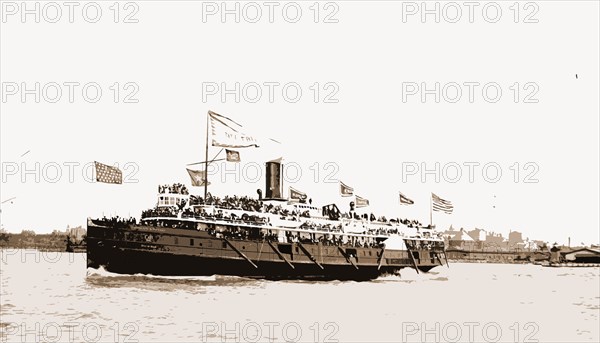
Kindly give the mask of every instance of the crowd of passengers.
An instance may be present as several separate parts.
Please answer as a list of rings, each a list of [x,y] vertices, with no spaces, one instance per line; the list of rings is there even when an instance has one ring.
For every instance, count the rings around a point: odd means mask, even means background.
[[[171,185],[165,184],[167,185],[159,185],[158,188],[158,192],[162,194],[163,193],[169,193],[176,194],[189,195],[189,191],[186,186],[180,183],[175,183]]]
[[[439,241],[422,241],[418,240],[414,241],[409,240],[405,243],[409,249],[420,249],[429,250],[432,248],[444,249],[444,243]]]
[[[276,214],[291,220],[297,216],[304,217],[310,217],[309,211],[298,212],[289,210],[279,205],[265,204],[261,200],[252,198],[247,196],[226,196],[221,199],[220,197],[214,196],[212,196],[209,192],[205,200],[199,196],[190,195],[190,205],[209,205],[228,210],[239,210],[243,211]]]
[[[277,214],[292,220],[297,216],[310,218],[310,214],[309,210],[297,213],[289,210],[279,205],[270,204],[266,205],[259,199],[255,199],[247,196],[226,196],[222,199],[208,192],[205,202],[204,197],[192,195],[190,197],[190,205],[212,205],[218,208],[233,210],[242,210],[250,212],[255,212]],[[409,227],[420,227],[423,225],[417,220],[401,219],[397,218],[388,220],[385,216],[376,217],[372,212],[370,215],[366,214],[359,215],[353,211],[352,214],[348,213],[341,214],[341,217],[347,219],[352,218],[360,220],[361,219],[386,223],[401,223]],[[324,213],[325,216],[330,213]]]
[[[124,218],[117,215],[109,218],[105,216],[101,218],[94,220],[95,222],[99,224],[117,228],[123,228],[127,227],[131,225],[136,225],[136,219],[132,217],[128,218]]]
[[[261,200],[245,196],[226,196],[222,198],[208,194],[205,201],[203,197],[190,195],[190,205],[213,205],[218,210],[214,214],[201,209],[193,209],[188,207],[181,211],[181,218],[211,219],[232,222],[241,222],[259,225],[268,225],[268,219],[257,215],[244,214],[240,217],[234,213],[224,213],[223,210],[238,210],[247,212],[266,213],[278,215],[280,219],[294,221],[300,220],[306,222],[300,227],[306,229],[319,230],[331,232],[342,232],[341,224],[335,226],[318,224],[301,218],[310,218],[309,211],[298,212],[284,208],[280,205],[266,204]],[[367,220],[372,222],[389,223],[401,223],[412,228],[422,227],[421,223],[416,220],[401,219],[397,218],[388,220],[385,216],[377,217],[372,213],[359,215],[352,211],[350,214],[346,213],[341,214],[341,218],[354,218],[358,220]],[[175,207],[157,207],[142,212],[142,219],[150,217],[177,217],[180,211]],[[386,235],[398,233],[398,228],[367,228],[366,233],[377,235]],[[176,191],[187,190],[184,185],[176,184],[171,186],[165,185],[161,187]],[[181,209],[184,206],[177,206]]]
[[[142,219],[150,217],[174,217],[174,218],[178,217],[178,213],[179,213],[178,209],[175,207],[156,207],[152,209],[145,210],[142,212],[141,217]]]
[[[372,239],[367,239],[364,237],[348,236],[344,239],[341,235],[322,235],[318,236],[315,234],[304,234],[297,232],[286,231],[286,243],[295,243],[316,244],[320,243],[327,246],[347,246],[368,248],[381,247],[382,244]],[[228,238],[244,240],[249,238],[249,231],[238,227],[229,227],[225,229],[217,230],[213,228],[207,230],[209,234],[217,238]],[[268,233],[261,230],[258,238],[274,242],[278,241],[277,231],[268,230]]]
[[[310,238],[300,233],[288,231],[286,234],[286,239],[288,243],[304,243],[315,244],[320,243],[327,246],[338,246],[342,245],[367,248],[380,247],[382,244],[372,239],[365,239],[365,237],[351,236],[346,236],[346,240],[342,235],[323,235],[318,237],[314,234],[310,234]]]

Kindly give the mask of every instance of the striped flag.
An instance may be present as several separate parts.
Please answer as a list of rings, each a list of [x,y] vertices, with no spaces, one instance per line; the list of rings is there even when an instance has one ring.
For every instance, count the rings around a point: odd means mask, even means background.
[[[117,184],[122,184],[122,173],[119,168],[103,164],[95,161],[96,179],[97,183],[98,182]]]
[[[353,195],[353,188],[344,184],[344,183],[340,181],[340,195],[343,197],[348,197]]]
[[[453,206],[451,202],[443,199],[436,195],[436,194],[432,193],[432,199],[431,197],[433,211],[443,212],[449,214],[453,213]]]
[[[399,196],[400,204],[403,205],[405,204],[410,205],[414,204],[414,201],[410,199],[404,195],[400,192],[399,191]]]

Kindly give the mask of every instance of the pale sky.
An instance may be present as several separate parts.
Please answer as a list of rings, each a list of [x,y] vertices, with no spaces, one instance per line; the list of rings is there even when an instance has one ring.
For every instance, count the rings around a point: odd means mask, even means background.
[[[3,100],[0,105],[2,179],[1,200],[17,198],[2,204],[2,228],[15,233],[27,228],[42,232],[85,224],[86,217],[116,214],[138,216],[143,209],[154,207],[158,183],[190,182],[185,166],[203,160],[207,110],[226,115],[265,137],[275,138],[283,144],[241,149],[240,179],[220,172],[210,177],[212,194],[256,195],[256,188],[264,188],[264,175],[253,180],[256,166],[283,155],[286,166],[299,166],[303,177],[288,185],[307,193],[317,205],[335,202],[346,212],[350,198],[340,198],[337,179],[354,188],[356,194],[371,201],[369,212],[429,222],[429,198],[431,191],[455,204],[453,215],[434,213],[433,221],[440,228],[482,228],[507,235],[510,230],[522,231],[525,237],[561,243],[599,243],[599,3],[594,1],[536,1],[537,8],[521,8],[517,24],[510,2],[498,2],[503,14],[496,24],[486,22],[478,7],[470,24],[465,7],[462,19],[452,24],[449,12],[437,24],[433,17],[407,16],[404,23],[401,2],[334,2],[334,8],[321,5],[317,24],[313,2],[297,2],[303,12],[297,23],[286,23],[280,7],[274,8],[274,23],[270,23],[266,6],[258,23],[253,23],[253,7],[242,13],[239,24],[232,15],[222,20],[196,1],[141,1],[136,8],[122,8],[116,24],[111,2],[100,2],[103,14],[96,24],[86,23],[78,8],[70,24],[65,7],[59,23],[35,22],[34,18],[4,13],[0,27],[0,70]],[[119,162],[128,181],[122,185],[88,183],[82,175],[85,164],[96,160],[108,164]],[[411,167],[434,169],[436,162],[448,174],[436,183],[433,173],[422,181],[420,169],[414,176],[402,172]],[[95,81],[103,93],[99,101],[91,104],[80,95],[82,86]],[[494,83],[503,91],[500,100],[492,104],[481,96],[482,85]],[[420,92],[410,96],[407,84],[431,89],[440,82],[440,102],[430,93],[422,103]],[[503,172],[497,183],[484,180],[481,167],[491,162]],[[31,90],[40,82],[40,103],[30,93],[22,103],[21,83]],[[296,84],[303,93],[294,104],[280,94],[286,84],[291,98]],[[230,93],[223,102],[221,84],[231,90],[239,82],[239,101]],[[398,205],[398,190],[416,202],[411,207]],[[469,102],[466,83],[477,82],[473,103]],[[77,82],[73,103],[69,103],[67,82]],[[466,163],[478,163],[470,183]],[[124,103],[122,98],[135,90],[136,103]],[[48,102],[56,96],[54,81],[64,94],[56,103]],[[463,176],[456,184],[451,182],[458,164]],[[132,12],[139,23],[123,23],[124,17]],[[455,97],[456,84],[464,94],[456,103],[448,101]],[[117,81],[120,89],[118,103],[112,99]],[[268,98],[269,85],[276,85],[272,103]],[[62,177],[52,184],[57,165]],[[73,182],[65,163],[73,165]],[[263,96],[255,102],[257,84]],[[524,103],[527,94],[538,103]],[[43,19],[53,19],[50,7]],[[527,15],[538,23],[523,23]],[[236,168],[234,164],[221,163],[219,167]],[[337,103],[324,103],[327,94]],[[338,23],[323,23],[327,16]],[[287,179],[296,178],[291,168]],[[219,149],[210,147],[211,157]],[[27,176],[22,169],[35,170]],[[316,103],[315,89],[320,89]]]

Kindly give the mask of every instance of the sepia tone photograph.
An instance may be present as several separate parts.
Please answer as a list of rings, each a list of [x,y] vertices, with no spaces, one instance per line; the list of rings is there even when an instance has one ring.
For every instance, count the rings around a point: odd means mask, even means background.
[[[0,342],[216,342],[281,343],[600,342],[600,2],[555,0],[438,1],[352,0],[241,1],[157,0],[0,1]]]

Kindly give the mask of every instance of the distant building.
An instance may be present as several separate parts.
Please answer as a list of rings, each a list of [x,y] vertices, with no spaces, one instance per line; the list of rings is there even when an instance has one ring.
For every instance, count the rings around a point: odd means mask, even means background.
[[[536,251],[540,248],[536,242],[537,241],[526,239],[524,242],[520,243],[517,244],[517,246],[520,250],[527,251]]]
[[[517,231],[511,231],[508,238],[507,243],[509,249],[522,249],[523,247],[524,239],[523,241],[522,233]]]
[[[457,235],[457,234],[461,232],[459,230],[455,230],[451,225],[447,231],[446,229],[443,233],[443,236],[446,242],[447,242]]]
[[[487,232],[486,231],[481,229],[475,228],[475,229],[468,232],[468,234],[473,240],[478,241],[485,241],[486,239]]]
[[[515,245],[523,242],[522,233],[517,231],[511,231],[509,234],[508,240],[511,245]]]
[[[449,247],[457,249],[468,250],[470,251],[478,248],[475,243],[477,243],[461,228],[459,232],[457,233],[453,237],[449,239]]]
[[[494,244],[501,245],[504,240],[504,236],[503,238],[502,234],[492,232],[488,232],[486,235],[486,239],[485,240],[487,244]]]
[[[67,227],[67,235],[69,235],[73,240],[80,241],[83,239],[87,232],[86,229],[80,226],[76,226],[78,227],[71,228]]]

